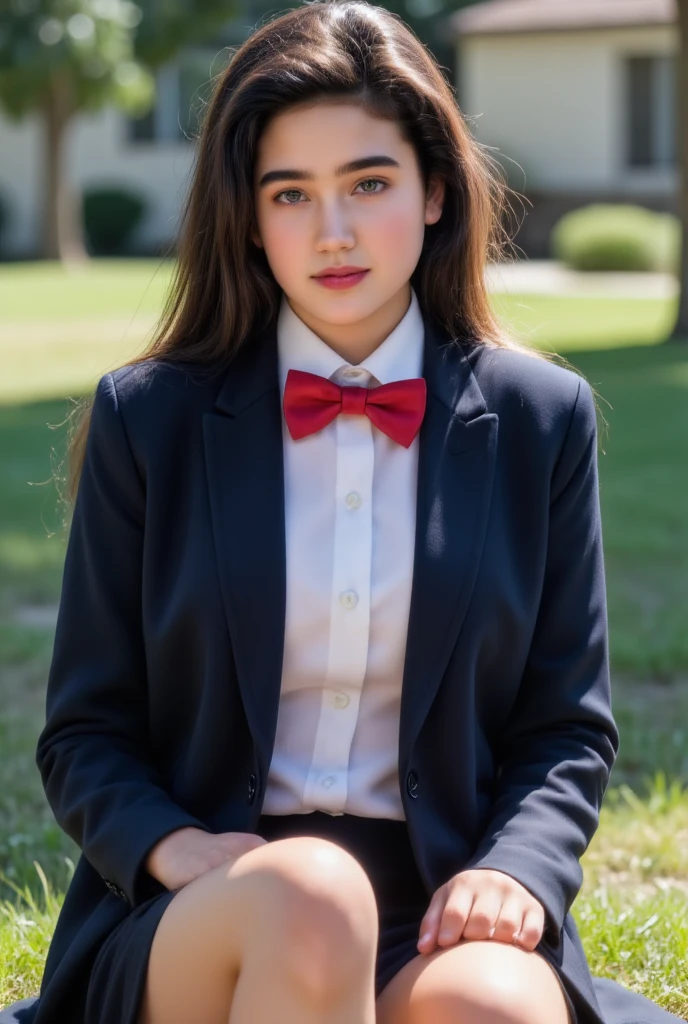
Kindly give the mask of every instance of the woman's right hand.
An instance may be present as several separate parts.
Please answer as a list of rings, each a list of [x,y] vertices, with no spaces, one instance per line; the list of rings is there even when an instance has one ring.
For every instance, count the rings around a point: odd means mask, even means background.
[[[243,854],[266,844],[266,840],[256,834],[237,832],[215,834],[193,827],[184,827],[166,836],[149,852],[145,865],[148,872],[169,890],[178,889],[213,868],[229,861],[234,861]]]

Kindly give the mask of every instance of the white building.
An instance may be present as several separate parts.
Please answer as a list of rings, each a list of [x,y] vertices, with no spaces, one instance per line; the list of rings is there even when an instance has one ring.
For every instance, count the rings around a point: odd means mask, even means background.
[[[676,119],[678,26],[675,0],[488,0],[457,12],[445,23],[457,40],[458,99],[475,135],[505,167],[511,186],[532,202],[516,242],[531,256],[548,256],[547,242],[551,226],[564,211],[594,201],[639,203],[652,209],[677,211]],[[519,222],[523,220],[523,208],[515,204]]]
[[[512,187],[533,203],[514,210],[522,226],[515,241],[530,256],[545,256],[551,224],[566,210],[591,201],[631,201],[662,210],[674,209],[677,179],[674,131],[678,34],[676,0],[485,0],[446,18],[446,29],[457,42],[458,99],[475,135],[505,167]],[[187,51],[178,62],[160,70],[156,109],[136,125],[114,107],[76,119],[68,152],[68,177],[76,189],[98,185],[124,185],[143,196],[149,208],[133,242],[137,251],[156,252],[174,236],[192,162],[194,115],[203,99],[211,76],[219,72],[227,55],[221,44]],[[37,253],[42,193],[42,137],[36,118],[15,126],[0,116],[0,195],[10,207],[11,221],[0,241],[3,258],[27,257]]]

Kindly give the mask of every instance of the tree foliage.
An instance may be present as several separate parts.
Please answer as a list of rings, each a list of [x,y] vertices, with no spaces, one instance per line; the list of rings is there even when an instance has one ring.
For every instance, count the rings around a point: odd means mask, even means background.
[[[209,37],[234,14],[233,0],[140,0],[25,0],[6,0],[7,5],[0,13],[0,105],[10,117],[17,120],[42,107],[55,76],[66,74],[69,78],[74,110],[94,111],[111,102],[133,114],[146,112],[153,98],[154,84],[151,70],[174,56],[182,46]]]

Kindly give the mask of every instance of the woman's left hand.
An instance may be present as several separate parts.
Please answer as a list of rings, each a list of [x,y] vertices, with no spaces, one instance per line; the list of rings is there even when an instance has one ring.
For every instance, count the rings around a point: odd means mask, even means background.
[[[442,948],[454,945],[460,940],[494,940],[516,944],[529,951],[534,950],[542,937],[544,926],[544,909],[528,890],[512,877],[500,871],[489,869],[474,869],[458,873],[436,891],[420,925],[418,951],[427,954],[434,951],[436,945]],[[429,937],[422,941],[427,932]]]

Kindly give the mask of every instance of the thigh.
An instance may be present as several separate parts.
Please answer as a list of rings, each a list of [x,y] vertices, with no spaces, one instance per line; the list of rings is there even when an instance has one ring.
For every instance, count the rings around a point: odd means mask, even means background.
[[[509,944],[493,941],[461,940],[457,945],[425,954],[419,954],[403,966],[382,991],[376,1002],[376,1024],[489,1024],[571,1024],[567,1000],[557,974],[542,956]]]
[[[289,969],[328,974],[328,955],[341,966],[343,949],[350,948],[353,956],[370,937],[371,924],[376,925],[375,898],[362,867],[352,856],[331,842],[310,837],[282,839],[251,850],[229,864],[213,868],[179,890],[162,915],[152,941],[138,1024],[169,1024],[177,1020],[202,1020],[208,1024],[226,1024],[240,970],[248,957]]]

